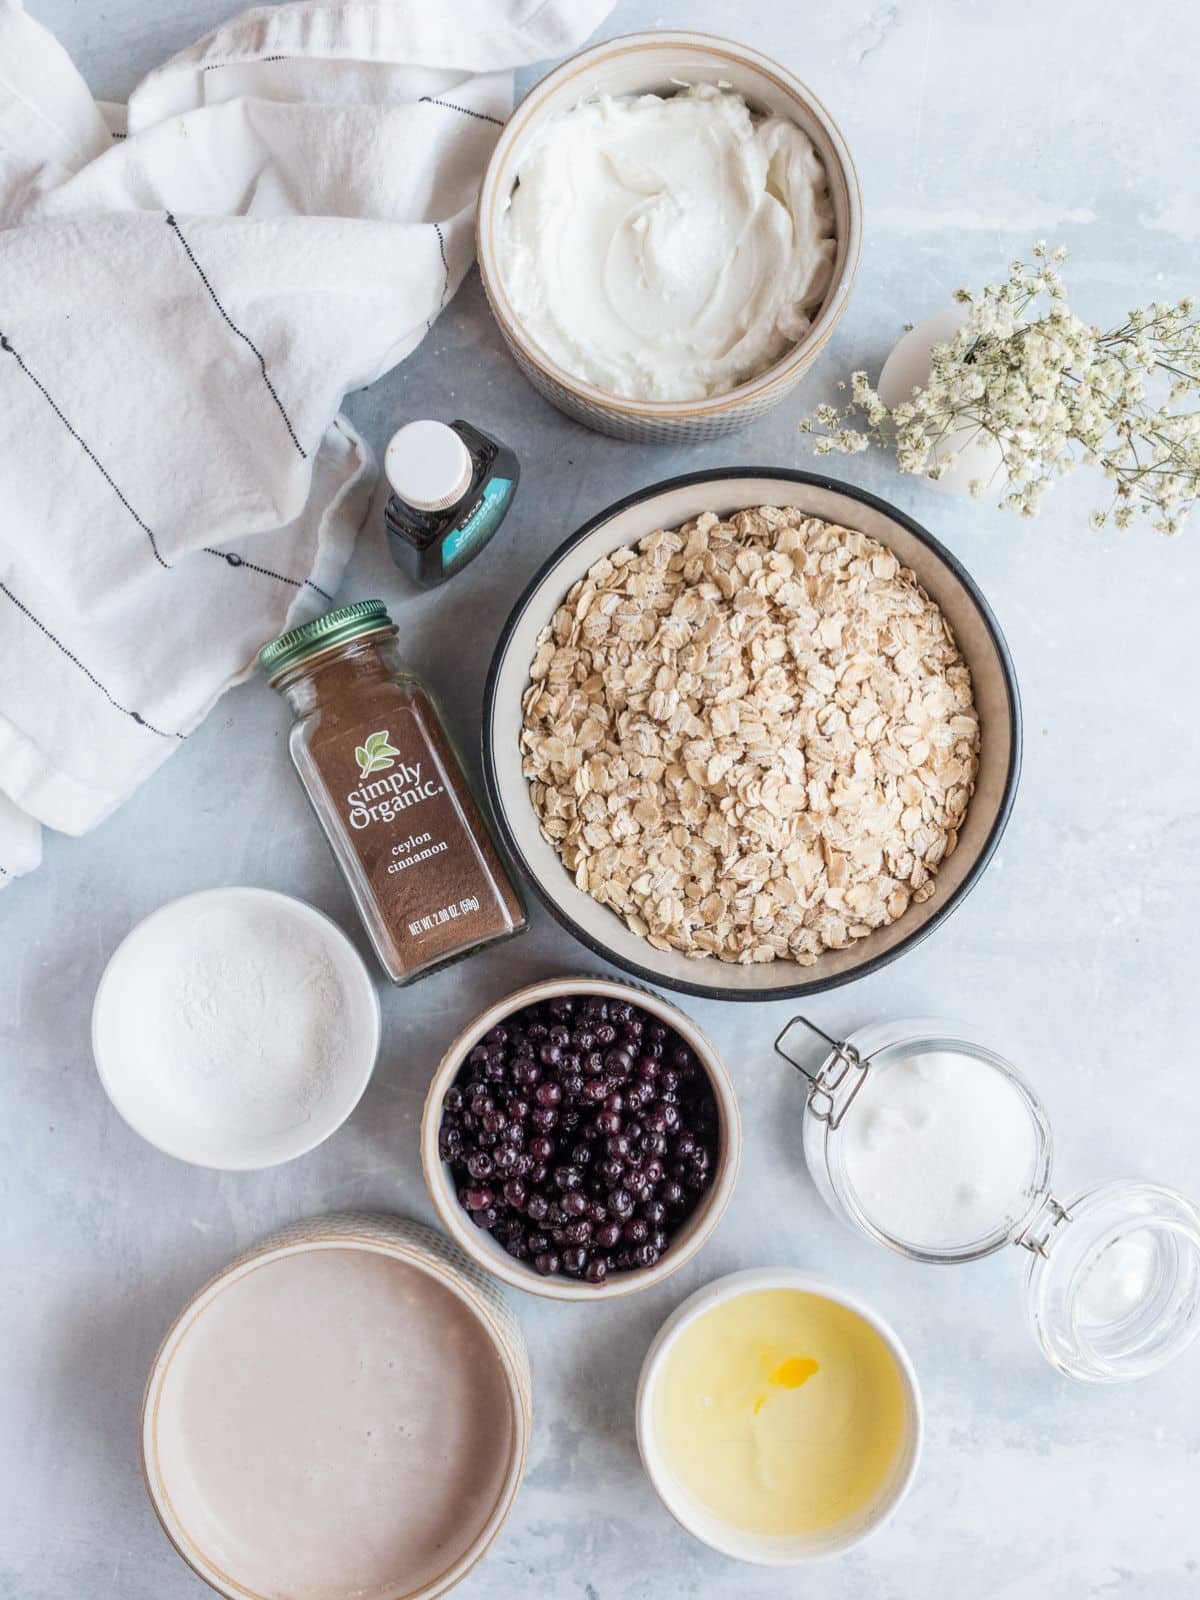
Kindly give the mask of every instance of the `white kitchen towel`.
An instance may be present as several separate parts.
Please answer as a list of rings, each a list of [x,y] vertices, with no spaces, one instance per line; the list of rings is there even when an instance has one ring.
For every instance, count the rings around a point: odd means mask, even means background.
[[[189,735],[224,690],[248,674],[263,641],[330,606],[370,498],[374,468],[365,444],[337,411],[343,394],[376,378],[419,344],[471,265],[473,208],[482,168],[511,105],[513,67],[574,49],[607,13],[612,0],[318,0],[254,10],[226,24],[148,76],[123,108],[97,105],[62,48],[12,0],[0,0],[0,886],[38,864],[41,825],[77,834],[99,823]]]

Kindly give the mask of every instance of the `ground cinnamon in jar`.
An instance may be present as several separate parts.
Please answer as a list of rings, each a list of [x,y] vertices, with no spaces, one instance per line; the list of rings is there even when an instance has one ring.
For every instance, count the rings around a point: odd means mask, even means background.
[[[524,906],[509,879],[444,730],[439,713],[423,685],[400,665],[393,645],[397,631],[381,601],[367,601],[334,611],[286,634],[263,649],[259,657],[272,685],[284,695],[296,718],[289,738],[291,756],[389,978],[401,985],[525,928]]]

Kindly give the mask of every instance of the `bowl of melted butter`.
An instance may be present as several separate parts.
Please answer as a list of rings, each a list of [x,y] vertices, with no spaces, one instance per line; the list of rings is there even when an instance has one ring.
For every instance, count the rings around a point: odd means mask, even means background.
[[[637,1399],[637,1434],[644,1467],[665,1506],[688,1531],[725,1555],[761,1565],[792,1566],[849,1550],[882,1524],[899,1506],[915,1475],[922,1437],[922,1410],[916,1377],[902,1344],[887,1324],[854,1296],[800,1270],[770,1269],[741,1272],[719,1279],[685,1301],[661,1328],[644,1362]]]

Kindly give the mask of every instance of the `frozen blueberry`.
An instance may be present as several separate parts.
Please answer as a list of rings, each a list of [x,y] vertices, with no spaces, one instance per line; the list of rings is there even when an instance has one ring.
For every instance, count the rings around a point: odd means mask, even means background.
[[[445,1092],[438,1141],[462,1208],[512,1256],[545,1276],[562,1272],[598,1285],[612,1274],[656,1265],[713,1180],[719,1122],[712,1088],[692,1049],[665,1024],[632,1002],[592,996],[562,996],[526,1007],[492,1029],[468,1054],[456,1082]]]

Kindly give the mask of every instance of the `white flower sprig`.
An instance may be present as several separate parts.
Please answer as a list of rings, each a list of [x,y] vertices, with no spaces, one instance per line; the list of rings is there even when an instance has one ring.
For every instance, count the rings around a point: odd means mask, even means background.
[[[1160,533],[1177,533],[1200,494],[1200,322],[1193,299],[1132,310],[1122,324],[1105,334],[1070,311],[1056,266],[1067,254],[1040,242],[1033,246],[1033,263],[1013,262],[1007,281],[976,294],[960,288],[954,299],[970,309],[954,340],[933,346],[929,379],[899,406],[887,407],[862,371],[852,374],[850,402],[842,408],[822,404],[799,427],[814,436],[817,454],[862,452],[873,442],[894,451],[901,470],[937,480],[954,465],[961,449],[973,440],[991,440],[999,452],[1008,481],[1000,503],[1032,517],[1055,478],[1071,471],[1078,461],[1099,466],[1114,485],[1111,503],[1091,516],[1092,527],[1128,527],[1136,515],[1146,515]],[[974,479],[969,488],[977,498],[988,491],[989,481]]]

